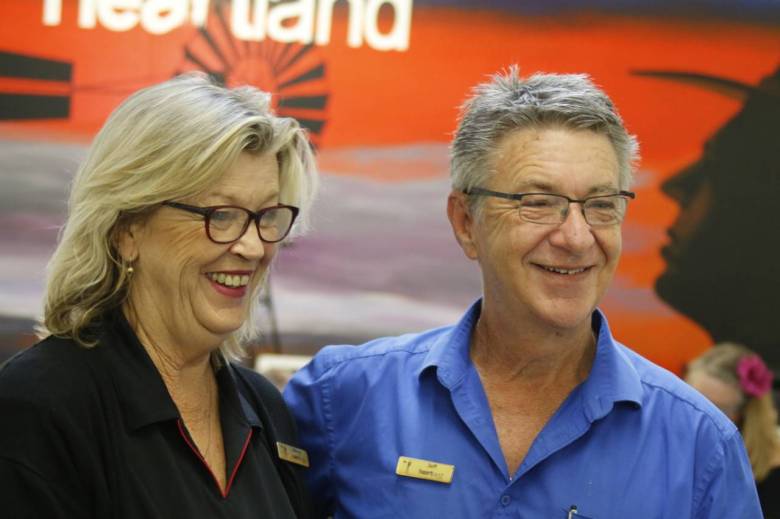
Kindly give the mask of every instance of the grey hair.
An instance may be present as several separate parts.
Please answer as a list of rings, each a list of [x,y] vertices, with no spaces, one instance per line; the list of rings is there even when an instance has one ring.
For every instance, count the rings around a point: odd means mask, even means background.
[[[117,233],[125,226],[148,215],[166,200],[196,196],[216,184],[242,152],[275,154],[279,165],[280,202],[300,207],[300,219],[296,223],[295,234],[300,234],[306,225],[317,184],[313,155],[304,130],[293,119],[278,117],[271,111],[269,94],[248,86],[231,89],[218,85],[203,73],[190,73],[140,90],[124,101],[110,116],[96,137],[84,162],[75,176],[70,195],[68,217],[56,249],[49,263],[43,323],[38,333],[70,337],[86,348],[96,343],[88,334],[90,325],[102,318],[106,312],[123,304],[127,298],[130,279],[116,246]],[[254,293],[245,325],[223,344],[223,352],[234,358],[242,354],[241,343],[250,335],[252,309],[259,297]]]
[[[525,79],[520,77],[518,67],[514,64],[506,72],[493,75],[489,81],[478,85],[473,89],[473,94],[461,107],[459,122],[451,148],[450,172],[453,190],[465,190],[485,184],[492,173],[491,157],[503,137],[512,131],[530,128],[559,127],[576,130],[589,130],[607,136],[618,159],[620,189],[627,189],[631,183],[634,169],[639,157],[639,147],[636,137],[628,133],[616,108],[608,96],[585,74],[535,74]],[[477,204],[481,197],[473,197],[470,203]]]

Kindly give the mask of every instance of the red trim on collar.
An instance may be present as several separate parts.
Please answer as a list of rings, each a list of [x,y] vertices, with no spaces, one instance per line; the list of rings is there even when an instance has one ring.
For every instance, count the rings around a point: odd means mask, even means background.
[[[240,455],[236,462],[231,475],[227,483],[224,495],[226,497],[229,492],[239,467],[241,464],[244,458],[253,434],[253,430],[254,429],[250,428],[246,439]]]
[[[188,433],[184,427],[183,420],[179,417],[177,424],[180,434],[193,453],[195,454],[212,477],[223,499],[226,499],[228,495],[233,482],[236,476],[238,469],[244,458],[253,434],[253,429],[250,428],[241,452],[237,461],[223,491],[216,476],[198,449],[193,443]]]

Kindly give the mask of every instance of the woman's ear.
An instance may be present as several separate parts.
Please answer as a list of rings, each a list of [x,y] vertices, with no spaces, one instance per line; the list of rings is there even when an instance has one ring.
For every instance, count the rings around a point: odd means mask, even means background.
[[[124,263],[131,264],[138,258],[139,252],[139,241],[141,228],[139,222],[120,222],[117,226],[114,232],[113,241],[121,259]]]
[[[474,226],[474,220],[468,206],[468,202],[465,195],[459,191],[453,190],[448,197],[447,210],[447,214],[455,237],[465,254],[468,258],[474,260],[478,259],[477,249],[473,238]]]

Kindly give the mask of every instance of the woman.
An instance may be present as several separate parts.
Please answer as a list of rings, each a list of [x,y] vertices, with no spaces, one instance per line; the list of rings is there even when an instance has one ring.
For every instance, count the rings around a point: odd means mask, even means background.
[[[272,115],[268,95],[249,87],[230,90],[213,84],[205,76],[192,74],[141,90],[125,101],[106,121],[74,181],[66,225],[49,267],[43,324],[47,338],[9,361],[0,373],[0,486],[4,495],[0,508],[4,517],[127,517],[290,518],[308,515],[299,464],[306,464],[302,451],[295,451],[295,429],[277,391],[259,375],[233,363],[241,354],[241,343],[253,329],[249,321],[270,262],[298,216],[306,216],[316,185],[312,156],[306,137],[295,121]]]
[[[759,356],[744,346],[731,343],[723,343],[715,346],[689,364],[685,380],[712,401],[739,427],[749,456],[761,503],[766,518],[780,517],[780,441],[777,428],[777,411],[774,405],[771,392],[773,375]]]

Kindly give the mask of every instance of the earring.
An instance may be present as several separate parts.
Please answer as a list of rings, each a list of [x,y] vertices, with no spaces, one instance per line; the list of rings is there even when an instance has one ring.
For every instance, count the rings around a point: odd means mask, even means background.
[[[126,268],[126,272],[128,277],[132,277],[133,273],[134,273],[134,269],[131,265]]]

